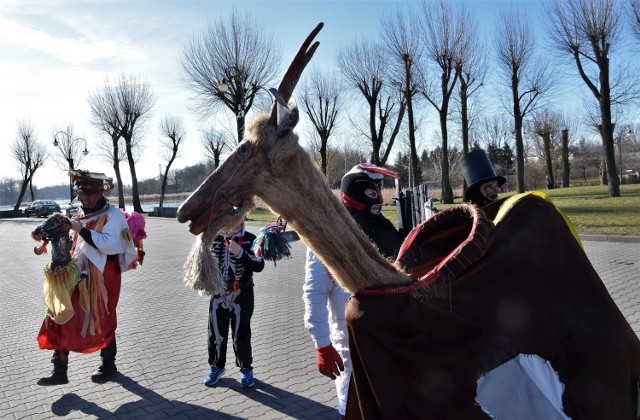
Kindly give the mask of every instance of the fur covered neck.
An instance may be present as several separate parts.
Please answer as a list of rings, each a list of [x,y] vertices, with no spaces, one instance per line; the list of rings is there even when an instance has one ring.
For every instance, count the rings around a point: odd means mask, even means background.
[[[411,282],[411,278],[396,265],[383,257],[349,214],[343,204],[330,190],[324,177],[312,162],[308,155],[297,143],[297,138],[292,135],[282,141],[290,142],[295,140],[296,144],[287,144],[284,148],[293,147],[300,149],[292,158],[282,162],[282,167],[273,168],[273,174],[266,179],[260,197],[275,214],[280,214],[319,258],[342,287],[352,293],[372,286],[407,284]]]

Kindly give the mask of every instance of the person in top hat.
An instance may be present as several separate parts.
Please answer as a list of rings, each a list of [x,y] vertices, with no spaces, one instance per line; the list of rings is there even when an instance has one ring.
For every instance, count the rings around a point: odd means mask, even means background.
[[[499,194],[502,186],[507,180],[501,176],[497,176],[486,152],[482,149],[477,149],[468,153],[461,158],[460,163],[463,175],[468,187],[464,194],[464,200],[480,206],[486,205],[497,200]]]
[[[104,381],[117,372],[115,358],[117,350],[115,332],[117,324],[116,309],[120,293],[121,281],[121,273],[137,266],[135,245],[123,211],[109,204],[107,196],[110,191],[112,180],[104,174],[74,169],[70,174],[78,198],[82,204],[81,212],[70,222],[73,233],[73,256],[80,274],[80,280],[72,293],[74,316],[63,324],[59,324],[49,317],[45,317],[37,339],[40,348],[55,350],[52,357],[53,371],[50,376],[41,378],[38,385],[58,385],[68,383],[67,373],[69,352],[91,353],[100,350],[102,364],[91,377],[94,382]]]
[[[331,276],[326,268],[311,250],[307,248],[307,259],[305,267],[305,282],[303,288],[303,300],[305,304],[304,324],[315,344],[318,369],[322,374],[335,381],[339,414],[345,416],[349,382],[352,369],[349,354],[348,337],[345,314],[345,306],[350,296]],[[384,175],[397,178],[398,174],[390,170],[366,163],[362,163],[353,167],[342,179],[341,184],[342,200],[349,212],[368,237],[373,241],[384,256],[394,260],[400,248],[402,240],[400,235],[392,223],[381,214],[382,200],[381,188]]]

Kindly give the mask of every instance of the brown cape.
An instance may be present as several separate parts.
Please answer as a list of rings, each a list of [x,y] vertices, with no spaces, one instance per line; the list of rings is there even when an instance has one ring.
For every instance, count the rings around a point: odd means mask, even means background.
[[[416,418],[453,419],[490,418],[475,401],[478,377],[521,354],[535,354],[549,361],[565,387],[562,399],[564,413],[574,419],[637,419],[638,379],[640,375],[640,342],[614,302],[560,213],[548,200],[527,193],[510,200],[513,204],[494,227],[493,222],[501,207],[505,210],[505,199],[480,209],[464,205],[441,212],[414,229],[405,242],[398,259],[417,280],[411,287],[363,290],[351,298],[346,310],[353,370],[346,418]]]

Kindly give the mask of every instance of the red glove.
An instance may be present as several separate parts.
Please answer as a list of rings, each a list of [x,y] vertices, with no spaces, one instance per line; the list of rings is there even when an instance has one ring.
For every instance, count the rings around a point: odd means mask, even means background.
[[[340,356],[333,346],[330,343],[328,346],[317,349],[317,363],[319,372],[333,380],[340,375],[340,372],[344,371],[344,364]]]

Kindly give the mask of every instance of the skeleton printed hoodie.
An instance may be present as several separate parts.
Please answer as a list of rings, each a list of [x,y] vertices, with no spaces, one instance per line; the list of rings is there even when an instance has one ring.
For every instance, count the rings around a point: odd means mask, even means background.
[[[262,271],[264,267],[264,259],[255,256],[251,249],[252,244],[256,237],[251,233],[246,231],[244,224],[238,232],[231,236],[224,234],[219,234],[214,241],[213,246],[213,251],[218,260],[220,270],[225,283],[227,292],[231,292],[241,288],[254,286],[253,279],[253,273]],[[231,241],[236,241],[242,248],[240,254],[236,257],[231,254],[227,245]]]

